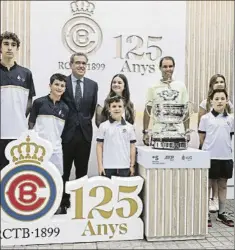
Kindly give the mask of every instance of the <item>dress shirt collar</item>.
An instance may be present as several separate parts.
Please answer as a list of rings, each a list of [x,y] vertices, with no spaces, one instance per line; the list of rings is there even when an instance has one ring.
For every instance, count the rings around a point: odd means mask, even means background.
[[[78,82],[76,81],[80,79],[77,78],[72,74],[71,76],[72,82]],[[84,82],[84,77],[83,77],[79,80],[82,82]]]

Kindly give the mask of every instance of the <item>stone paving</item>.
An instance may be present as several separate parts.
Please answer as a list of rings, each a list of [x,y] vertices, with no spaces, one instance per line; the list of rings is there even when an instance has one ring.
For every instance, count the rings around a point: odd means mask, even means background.
[[[221,223],[216,221],[216,214],[212,214],[211,218],[212,218],[213,227],[208,229],[208,234],[206,238],[202,240],[173,241],[149,242],[145,240],[121,241],[98,242],[90,243],[84,243],[62,244],[38,245],[6,247],[1,247],[1,249],[234,249],[234,228],[229,227]],[[227,212],[231,214],[231,218],[235,219],[234,218],[234,200],[227,200]]]

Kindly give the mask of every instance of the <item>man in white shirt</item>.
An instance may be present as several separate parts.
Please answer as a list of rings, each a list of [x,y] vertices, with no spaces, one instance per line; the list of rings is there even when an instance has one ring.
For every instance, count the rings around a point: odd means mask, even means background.
[[[143,124],[143,141],[147,146],[149,141],[148,134],[148,130],[150,118],[149,114],[151,114],[153,102],[161,104],[161,103],[174,104],[187,104],[189,100],[188,99],[188,93],[185,84],[182,82],[171,79],[174,72],[175,64],[174,58],[170,57],[171,56],[166,56],[161,59],[159,64],[159,68],[162,73],[162,79],[159,81],[152,87],[148,89],[147,96],[147,101],[146,99],[147,106],[144,111]],[[185,132],[189,127],[189,118],[186,117],[184,124],[184,127],[182,123],[180,127],[180,132]],[[153,124],[152,132],[161,132],[163,124],[158,123]],[[146,110],[147,107],[147,112]]]

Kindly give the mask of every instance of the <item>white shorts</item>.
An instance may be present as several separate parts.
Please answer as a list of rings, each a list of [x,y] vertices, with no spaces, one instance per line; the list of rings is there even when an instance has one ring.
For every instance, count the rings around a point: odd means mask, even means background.
[[[63,157],[62,153],[53,153],[50,159],[51,162],[56,166],[59,171],[62,177],[63,173]]]

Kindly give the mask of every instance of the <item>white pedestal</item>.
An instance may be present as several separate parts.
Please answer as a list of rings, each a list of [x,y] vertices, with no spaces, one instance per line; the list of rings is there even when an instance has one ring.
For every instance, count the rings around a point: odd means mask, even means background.
[[[137,146],[138,153],[137,160],[139,167],[139,175],[145,179],[142,195],[144,205],[143,220],[145,224],[145,236],[148,241],[178,240],[193,239],[198,239],[205,238],[208,231],[207,222],[208,196],[208,169],[210,166],[210,157],[208,152],[190,148],[186,150],[175,151],[165,150],[158,150],[145,146]]]

